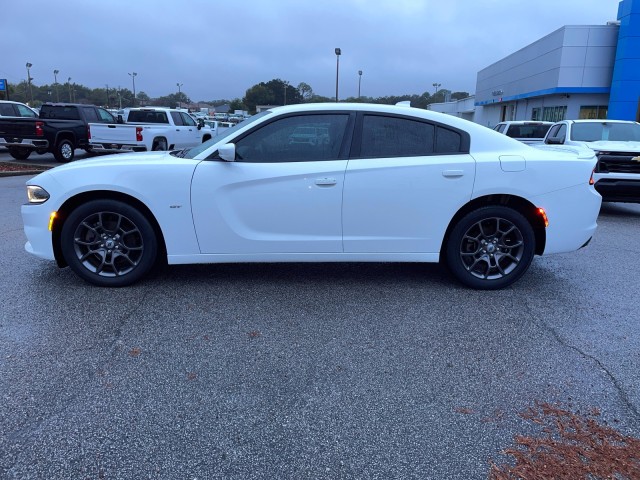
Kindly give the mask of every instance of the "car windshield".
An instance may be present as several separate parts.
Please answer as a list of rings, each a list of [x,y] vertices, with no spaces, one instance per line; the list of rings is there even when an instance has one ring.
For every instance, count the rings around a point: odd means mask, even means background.
[[[634,123],[600,122],[589,122],[587,123],[576,123],[572,126],[571,135],[571,140],[588,142],[601,141],[640,141],[640,124]]]
[[[266,110],[255,115],[229,128],[225,129],[216,136],[196,147],[176,152],[172,152],[172,155],[178,156],[178,152],[180,157],[192,159],[213,145],[224,140],[225,138],[233,136],[238,130],[258,120],[271,112],[270,110]]]

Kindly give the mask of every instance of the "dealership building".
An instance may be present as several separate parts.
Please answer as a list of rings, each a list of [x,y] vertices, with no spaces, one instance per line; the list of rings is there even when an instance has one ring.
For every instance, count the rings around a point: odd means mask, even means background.
[[[501,121],[526,120],[558,121],[564,119],[592,118],[630,120],[639,120],[640,112],[640,0],[623,0],[619,3],[617,21],[601,25],[579,26],[565,26],[502,59],[478,72],[475,97],[454,102],[431,105],[431,109],[460,116],[490,127]]]

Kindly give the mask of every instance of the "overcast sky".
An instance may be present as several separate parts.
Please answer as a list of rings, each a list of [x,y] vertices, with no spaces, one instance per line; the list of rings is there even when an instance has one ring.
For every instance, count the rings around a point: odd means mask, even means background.
[[[295,86],[302,82],[308,83],[317,95],[335,96],[336,57],[333,49],[340,46],[340,98],[357,95],[359,70],[363,70],[361,94],[373,97],[432,92],[434,81],[453,91],[475,92],[476,72],[565,25],[601,25],[616,19],[619,0],[312,0],[57,0],[2,0],[0,8],[0,77],[14,84],[27,78],[25,63],[32,62],[31,75],[36,85],[53,83],[53,69],[59,69],[58,81],[63,84],[67,79],[91,87],[132,87],[130,72],[136,72],[136,90],[155,97],[177,92],[177,82],[193,101],[243,97],[247,87],[279,77]]]

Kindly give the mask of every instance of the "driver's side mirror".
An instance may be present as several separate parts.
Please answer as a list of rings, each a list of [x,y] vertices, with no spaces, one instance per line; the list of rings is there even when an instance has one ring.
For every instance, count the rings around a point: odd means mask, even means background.
[[[123,124],[125,123],[123,119],[123,116],[120,114],[118,114],[117,117],[117,123],[119,124]]]
[[[547,138],[546,143],[549,144],[556,144],[556,145],[560,144],[564,144],[565,138],[556,136],[557,137],[551,137]]]
[[[234,162],[236,158],[236,147],[234,143],[229,143],[219,147],[218,152],[219,157],[223,160],[229,162]]]
[[[204,120],[202,118],[198,118],[200,119],[197,119],[197,123],[198,129],[202,129],[200,128],[204,127]]]

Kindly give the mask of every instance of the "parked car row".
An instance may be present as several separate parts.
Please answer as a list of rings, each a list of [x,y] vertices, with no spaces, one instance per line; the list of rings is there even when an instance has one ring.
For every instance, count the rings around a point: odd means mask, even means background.
[[[103,108],[91,105],[52,103],[43,104],[38,115],[27,107],[15,102],[2,102],[1,111],[16,115],[0,116],[0,147],[6,147],[12,157],[24,161],[34,152],[39,154],[52,153],[57,161],[66,163],[73,160],[76,148],[96,153],[155,150],[165,150],[195,146],[217,135],[217,125],[210,127],[197,121],[185,112],[174,109],[160,108],[134,108],[126,110],[126,124],[123,124],[122,114],[117,118],[110,112]]]

